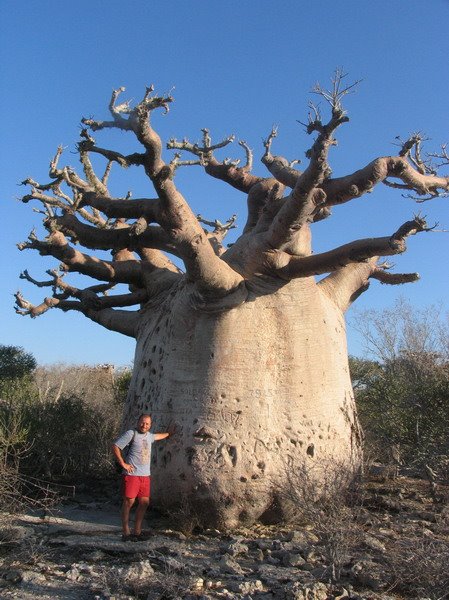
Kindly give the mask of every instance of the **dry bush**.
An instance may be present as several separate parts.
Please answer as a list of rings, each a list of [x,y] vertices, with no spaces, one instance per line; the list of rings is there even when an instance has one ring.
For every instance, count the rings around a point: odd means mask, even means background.
[[[362,540],[362,531],[359,525],[359,517],[362,509],[363,497],[361,485],[358,479],[347,465],[336,465],[334,461],[329,460],[312,464],[304,463],[287,469],[288,484],[280,492],[282,503],[288,507],[288,521],[294,524],[311,526],[314,533],[318,536],[322,551],[328,563],[332,581],[339,581],[341,568],[349,559],[349,550]]]
[[[146,600],[176,600],[183,597],[194,585],[194,578],[191,571],[186,565],[179,563],[174,568],[171,558],[154,551],[147,555],[148,559],[135,563],[131,563],[126,566],[107,568],[101,572],[101,590],[111,595],[126,594],[130,598]]]
[[[174,528],[179,531],[187,537],[189,537],[197,530],[201,527],[201,516],[198,512],[187,499],[183,498],[178,505],[170,510],[170,520],[173,524]]]
[[[37,478],[24,476],[21,472],[21,464],[31,450],[28,441],[28,431],[24,424],[23,415],[5,402],[0,405],[0,549],[9,552],[13,546],[17,555],[17,545],[23,549],[23,544],[17,536],[17,529],[12,524],[12,519],[14,514],[30,508],[48,512],[58,499],[58,494],[52,487]],[[26,552],[27,557],[33,548]]]
[[[88,399],[89,405],[93,407],[106,408],[113,404],[115,399],[115,384],[117,373],[112,365],[99,365],[95,366],[83,365],[69,365],[61,363],[37,368],[34,374],[34,380],[38,391],[39,401],[43,403],[48,401],[57,402],[61,396],[75,396]]]
[[[23,469],[27,472],[36,473],[48,479],[69,479],[101,471],[105,473],[112,467],[110,445],[116,430],[115,416],[112,407],[107,414],[97,410],[89,405],[87,400],[76,396],[62,396],[57,402],[47,401],[41,404],[38,411],[35,404],[25,406],[25,416],[32,446],[23,463]]]
[[[61,486],[62,478],[71,483],[74,479],[100,473],[104,476],[114,473],[114,464],[110,453],[111,440],[116,436],[121,418],[123,397],[126,391],[129,378],[127,372],[121,371],[115,372],[111,366],[89,367],[58,366],[39,369],[20,377],[0,378],[0,510],[11,513],[31,507],[48,510],[58,497],[73,492],[73,486]]]
[[[122,404],[128,381],[126,371],[115,371],[111,365],[102,365],[98,367],[56,365],[49,367],[40,367],[35,371],[32,388],[13,389],[7,399],[10,409],[21,415],[24,433],[29,449],[21,461],[21,472],[55,481],[61,479],[72,480],[81,476],[100,473],[105,476],[114,472],[114,463],[111,456],[110,446],[119,429],[122,415]],[[11,447],[8,452],[11,460]]]
[[[444,600],[449,598],[449,572],[448,568],[449,548],[449,541],[421,536],[423,537],[408,537],[397,540],[389,556],[390,560],[390,566],[394,580],[392,589],[409,594],[413,597],[420,598],[424,597],[434,600]]]

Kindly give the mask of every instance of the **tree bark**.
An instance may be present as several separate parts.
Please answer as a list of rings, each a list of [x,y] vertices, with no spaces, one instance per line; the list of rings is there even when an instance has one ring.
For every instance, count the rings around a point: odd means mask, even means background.
[[[163,303],[144,308],[138,333],[134,372],[127,402],[126,421],[130,426],[143,411],[152,415],[156,429],[165,428],[173,417],[177,425],[176,435],[155,449],[152,468],[154,478],[153,497],[155,504],[169,509],[186,502],[201,514],[202,523],[229,528],[261,518],[280,518],[284,510],[282,498],[288,483],[288,471],[305,462],[324,467],[329,461],[356,471],[360,462],[361,434],[356,415],[349,373],[343,313],[331,299],[319,289],[311,277],[280,285],[250,285],[247,302],[229,310],[213,311],[191,310],[191,284],[181,283],[175,286]]]

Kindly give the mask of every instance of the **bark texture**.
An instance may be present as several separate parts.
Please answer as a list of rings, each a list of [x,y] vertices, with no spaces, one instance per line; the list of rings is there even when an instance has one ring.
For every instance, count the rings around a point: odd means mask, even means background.
[[[170,444],[157,446],[154,467],[155,478],[154,500],[165,507],[182,498],[198,511],[211,525],[231,527],[263,517],[271,519],[282,517],[283,506],[279,492],[285,484],[287,472],[305,460],[328,465],[331,458],[337,464],[353,468],[359,463],[361,436],[357,421],[347,361],[343,312],[307,277],[275,288],[271,286],[250,286],[246,302],[230,310],[210,313],[191,309],[188,286],[183,285],[144,319],[139,332],[136,359],[140,367],[134,374],[127,418],[132,423],[140,412],[150,412],[161,426],[175,414],[178,429]]]
[[[313,105],[306,128],[314,137],[304,171],[297,170],[292,162],[270,151],[277,132],[274,128],[265,141],[262,161],[269,172],[268,178],[252,174],[253,154],[246,142],[240,141],[246,161],[218,160],[216,153],[233,142],[233,135],[213,145],[209,130],[203,129],[201,142],[169,140],[167,148],[177,151],[170,162],[165,161],[162,141],[152,124],[154,110],[168,108],[173,98],[156,94],[151,86],[136,107],[116,102],[123,89],[114,90],[109,106],[111,121],[84,120],[78,147],[82,176],[67,166],[60,168],[61,147],[50,164],[49,182],[40,183],[28,178],[22,183],[31,187],[23,202],[40,201],[47,235],[41,240],[34,230],[18,249],[32,249],[61,261],[60,268],[47,271],[51,279],[39,282],[26,271],[20,277],[41,288],[50,287],[53,293],[39,304],[31,304],[19,291],[16,295],[16,312],[36,317],[51,309],[76,310],[105,327],[137,339],[135,366],[123,420],[130,426],[142,412],[151,412],[156,427],[164,429],[170,422],[176,425],[176,435],[153,450],[154,501],[167,509],[180,504],[199,514],[204,524],[229,528],[261,518],[272,519],[282,516],[288,473],[306,462],[324,468],[357,470],[360,464],[362,436],[359,430],[348,370],[344,314],[351,303],[368,287],[370,278],[394,285],[416,280],[418,274],[393,274],[379,258],[404,252],[407,237],[430,229],[423,218],[416,216],[385,237],[357,239],[318,255],[312,253],[312,229],[331,214],[331,208],[359,197],[379,184],[405,189],[422,201],[448,193],[449,180],[422,159],[421,140],[417,135],[405,141],[398,155],[381,157],[343,177],[332,178],[329,157],[336,129],[348,120],[340,101],[354,86],[344,84],[344,74],[337,71],[330,90],[314,88],[330,105],[330,118],[326,123]],[[235,214],[225,223],[194,214],[175,184],[176,169],[194,165],[246,195],[248,215],[242,234],[229,249],[222,242],[237,220]],[[142,167],[155,189],[152,198],[113,198],[107,184],[112,165]],[[91,133],[114,128],[134,134],[142,151],[128,155],[98,146]],[[82,289],[68,283],[65,276],[71,272],[89,276],[98,282]],[[106,163],[102,175],[95,172],[90,156],[102,156]],[[90,251],[111,250],[111,259],[95,257]],[[170,254],[183,262],[183,271],[172,262]],[[115,284],[125,284],[128,289],[113,293]],[[439,158],[447,165],[445,146]],[[315,276],[326,275],[317,283]]]

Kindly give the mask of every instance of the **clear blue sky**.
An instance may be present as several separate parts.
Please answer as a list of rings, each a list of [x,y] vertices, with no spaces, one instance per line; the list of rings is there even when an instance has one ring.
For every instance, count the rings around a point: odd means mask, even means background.
[[[343,66],[351,80],[363,79],[356,93],[345,102],[351,121],[338,131],[339,146],[332,150],[331,161],[336,176],[352,172],[377,156],[394,153],[393,139],[420,129],[430,137],[429,152],[448,140],[449,56],[448,38],[449,0],[341,0],[272,1],[262,0],[191,1],[133,0],[79,0],[75,2],[1,0],[1,97],[2,119],[0,216],[2,225],[1,251],[0,343],[20,345],[33,352],[40,363],[65,362],[131,364],[134,348],[132,340],[107,331],[80,316],[54,310],[35,320],[18,316],[13,311],[13,293],[19,288],[34,302],[41,300],[42,293],[17,277],[25,267],[37,279],[45,279],[45,270],[56,266],[56,260],[29,251],[20,253],[15,247],[39,221],[30,204],[23,205],[14,199],[26,192],[16,184],[28,176],[45,181],[49,161],[59,143],[66,145],[66,162],[76,166],[77,160],[73,152],[81,116],[107,117],[107,106],[112,88],[126,85],[126,97],[140,99],[147,84],[153,82],[159,92],[173,90],[175,101],[168,116],[156,115],[154,124],[163,137],[198,139],[201,127],[209,127],[215,139],[234,133],[253,147],[257,158],[262,152],[261,140],[275,122],[280,128],[273,150],[290,158],[302,157],[311,142],[297,121],[306,119],[309,90],[317,80],[326,85],[336,67]],[[401,293],[415,305],[441,304],[447,306],[449,266],[447,233],[428,233],[410,239],[408,253],[395,259],[397,271],[419,271],[423,279],[416,284],[390,288],[374,282],[357,304],[361,309],[389,307]],[[324,250],[357,238],[390,234],[420,208],[382,185],[370,195],[337,209],[331,218],[315,227],[315,250]],[[245,202],[241,195],[193,167],[180,172],[176,181],[194,209],[211,218],[225,219],[236,211],[244,222]],[[146,181],[134,168],[125,174],[114,174],[112,191],[119,196],[131,188],[135,196],[152,194]],[[439,221],[441,228],[449,229],[448,198],[420,206],[430,222]],[[130,135],[97,136],[98,142],[125,152],[133,149]],[[350,352],[361,352],[360,340],[350,331]],[[265,171],[256,159],[255,171],[262,175]]]

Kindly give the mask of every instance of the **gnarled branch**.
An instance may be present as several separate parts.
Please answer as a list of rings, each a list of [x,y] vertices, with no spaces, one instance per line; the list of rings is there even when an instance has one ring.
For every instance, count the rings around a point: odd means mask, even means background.
[[[284,254],[275,257],[278,262],[277,274],[282,277],[288,279],[318,275],[336,270],[350,263],[365,261],[373,257],[394,255],[404,252],[406,248],[405,241],[408,236],[424,231],[429,231],[425,220],[416,216],[412,221],[405,222],[391,237],[370,238],[358,240],[344,245],[327,252],[304,257],[291,257]]]

